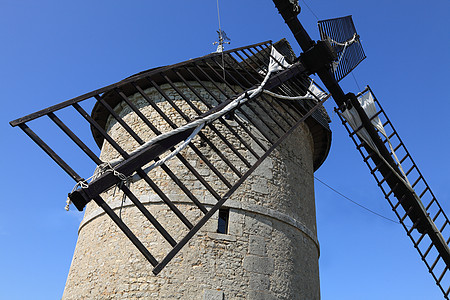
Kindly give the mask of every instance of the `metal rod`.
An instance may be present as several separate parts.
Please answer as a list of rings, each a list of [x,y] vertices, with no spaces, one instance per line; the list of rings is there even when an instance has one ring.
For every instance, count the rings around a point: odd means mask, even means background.
[[[119,154],[125,158],[129,157],[128,153],[121,148],[106,132],[96,121],[92,119],[90,115],[77,103],[75,103],[72,106],[96,129],[111,145]]]
[[[131,191],[125,184],[121,184],[120,188],[132,202],[150,222],[160,233],[169,243],[172,247],[176,245],[176,242],[172,237],[165,229],[154,217],[145,207]]]
[[[94,200],[105,212],[112,220],[123,232],[128,238],[144,256],[150,263],[154,266],[158,265],[158,261],[153,257],[147,249],[126,225],[114,212],[100,196],[97,196]]]
[[[59,156],[37,135],[24,123],[20,123],[19,126],[39,147],[43,150],[73,179],[77,182],[82,181],[84,179],[80,176]]]
[[[109,104],[101,98],[99,96],[95,96],[95,97],[99,103],[108,110],[108,111],[113,117],[125,130],[133,139],[141,145],[145,143],[137,134],[134,130],[130,128],[128,124],[115,112],[113,108],[111,108]]]
[[[86,155],[98,165],[102,163],[102,162],[93,151],[74,134],[53,112],[50,112],[48,115],[49,118],[75,143]]]

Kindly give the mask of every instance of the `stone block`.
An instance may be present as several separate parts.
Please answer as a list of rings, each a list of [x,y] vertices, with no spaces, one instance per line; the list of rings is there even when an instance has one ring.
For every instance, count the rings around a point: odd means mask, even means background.
[[[273,273],[274,269],[274,263],[272,258],[268,257],[263,257],[252,255],[248,255],[244,257],[243,264],[244,269],[250,272],[262,274],[268,274],[266,275]]]
[[[231,235],[242,236],[243,233],[244,215],[243,213],[235,209],[230,209],[229,220],[229,232]]]
[[[249,254],[251,254],[261,256],[265,256],[267,255],[266,250],[265,240],[264,237],[255,235],[250,235],[249,238]]]
[[[263,236],[270,236],[273,229],[272,227],[272,223],[269,219],[256,214],[247,214],[245,217],[245,227],[251,234]]]
[[[252,290],[258,290],[265,291],[269,290],[270,286],[270,280],[269,276],[262,274],[252,274],[249,279],[249,288]]]
[[[277,299],[274,295],[269,292],[263,291],[250,291],[247,297],[248,300],[275,300]]]
[[[203,300],[224,300],[224,292],[220,290],[217,290],[208,289],[204,290],[204,295]]]
[[[251,185],[251,190],[256,193],[266,195],[269,193],[269,189],[266,181],[265,180],[261,180],[256,182]]]

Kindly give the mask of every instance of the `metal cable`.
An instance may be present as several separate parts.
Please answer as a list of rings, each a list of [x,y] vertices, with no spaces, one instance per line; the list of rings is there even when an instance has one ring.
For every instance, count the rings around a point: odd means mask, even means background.
[[[351,199],[345,195],[338,191],[321,180],[315,176],[313,177],[318,181],[328,188],[342,197],[346,199],[356,205],[362,208],[375,215],[394,223],[402,225],[399,222],[384,216],[370,209]]]

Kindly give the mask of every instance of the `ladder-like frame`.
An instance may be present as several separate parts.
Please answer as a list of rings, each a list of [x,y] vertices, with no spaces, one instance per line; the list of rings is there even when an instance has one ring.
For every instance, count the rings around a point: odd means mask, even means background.
[[[448,246],[450,239],[450,222],[442,208],[394,127],[371,89],[367,87],[361,94],[371,92],[377,107],[377,113],[369,119],[357,101],[351,101],[360,115],[367,121],[354,131],[336,108],[338,115],[374,178],[408,236],[424,262],[428,270],[447,299],[450,291],[450,278],[447,274],[450,263],[450,250]],[[389,160],[394,168],[385,166],[389,162],[385,159],[380,159],[380,154],[375,151],[357,136],[357,131],[371,126],[376,131],[385,148],[394,149],[389,152]],[[387,138],[377,130],[375,126],[368,125],[377,117],[380,119],[386,132]],[[400,171],[394,155],[395,154],[404,171],[410,185],[403,180],[404,176]],[[411,188],[419,193],[412,192]]]
[[[159,167],[202,214],[200,219],[188,219],[170,197],[170,191],[159,185],[142,169],[148,162],[160,160],[160,155],[167,150],[173,150],[176,145],[190,135],[193,129],[184,130],[131,154],[123,149],[117,140],[106,131],[105,119],[112,118],[129,137],[140,145],[146,143],[113,108],[119,103],[124,103],[155,136],[162,133],[140,110],[129,97],[138,93],[170,128],[176,129],[180,126],[165,112],[159,108],[144,91],[152,87],[161,99],[165,100],[181,119],[187,124],[199,118],[207,116],[221,109],[239,95],[254,88],[263,80],[268,69],[271,54],[272,42],[265,42],[245,47],[212,54],[175,65],[150,70],[136,75],[117,83],[56,105],[11,122],[11,126],[18,126],[62,168],[77,183],[83,183],[68,196],[78,209],[82,210],[89,201],[94,200],[154,267],[153,273],[158,274],[182,248],[223,205],[271,152],[307,119],[323,129],[323,116],[320,111],[325,100],[284,101],[274,99],[263,94],[236,107],[234,111],[244,117],[254,129],[250,130],[238,117],[231,120],[224,116],[207,125],[209,133],[199,132],[198,137],[208,150],[202,149],[191,142],[186,150],[205,163],[212,176],[201,175],[182,153],[175,155],[180,165],[200,182],[208,196],[218,201],[209,208],[188,188],[181,176],[164,163]],[[85,154],[84,158],[89,159],[98,166],[104,165],[96,150],[91,148],[56,114],[66,115],[68,110],[84,118],[85,129],[91,128],[98,145],[108,143],[124,159],[110,172],[106,172],[88,182],[48,144],[27,125],[35,120],[50,120]],[[156,258],[126,223],[103,198],[102,193],[116,185],[168,243],[167,253],[160,259]],[[180,232],[169,232],[151,212],[122,180],[131,176],[135,171],[152,192],[159,197],[176,216],[185,228],[186,234],[181,238],[174,238]],[[291,67],[270,77],[264,88],[286,96],[298,96],[307,94],[310,81],[302,63],[294,63]],[[196,113],[190,118],[163,89],[162,84],[169,87]],[[224,174],[208,156],[209,152],[213,152],[230,171],[232,175]],[[292,61],[294,57],[286,41],[282,40],[275,46]],[[91,116],[81,105],[90,102],[94,112]],[[195,97],[189,97],[177,84],[182,83]],[[243,130],[239,134],[231,125],[233,121]],[[225,191],[218,188],[214,181],[220,182],[219,187],[226,187]],[[205,92],[209,94],[209,101],[201,94]],[[241,144],[243,149],[236,149],[235,143]],[[321,164],[320,160],[314,162],[316,168]],[[323,154],[315,153],[322,160]],[[102,110],[103,116],[95,116]],[[213,140],[222,143],[217,145]],[[211,97],[216,104],[210,102]],[[213,88],[207,86],[212,83]]]

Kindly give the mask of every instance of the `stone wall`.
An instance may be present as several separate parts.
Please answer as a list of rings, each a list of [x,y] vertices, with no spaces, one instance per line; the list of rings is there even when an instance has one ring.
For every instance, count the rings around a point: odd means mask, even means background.
[[[230,210],[228,235],[217,233],[218,215],[213,216],[206,224],[156,277],[152,272],[153,268],[111,220],[93,202],[89,203],[79,230],[79,237],[62,299],[272,299],[320,299],[318,267],[319,247],[316,235],[315,212],[313,184],[313,144],[311,135],[306,125],[301,127],[265,160],[225,204]],[[121,216],[123,220],[158,260],[165,256],[170,249],[170,245],[119,190],[112,189],[101,195]],[[187,232],[186,227],[149,187],[146,183],[141,180],[131,184],[130,189],[178,242]],[[196,223],[203,214],[171,179],[167,172],[160,167],[149,173],[149,177],[161,188],[192,223]],[[165,164],[208,209],[217,201],[178,159],[174,158]],[[189,147],[181,153],[193,167],[208,180],[212,187],[222,194],[228,189],[225,185]],[[210,146],[196,137],[193,142],[228,180],[233,183],[239,178],[213,151]],[[143,140],[148,140],[154,135],[125,104],[120,104],[115,109],[130,127],[134,129]],[[165,132],[171,129],[168,123],[137,93],[130,98],[161,132]],[[108,133],[126,150],[130,151],[139,145],[111,118],[107,126]],[[179,126],[185,122],[178,112],[152,88],[144,92]],[[233,152],[229,150],[218,136],[207,127],[204,134],[243,172],[246,168]],[[243,156],[253,163],[256,159],[225,126],[218,124],[217,128]],[[163,91],[191,118],[197,114],[170,86],[163,85]],[[228,121],[232,128],[259,153],[264,152],[235,121]],[[202,111],[208,110],[185,85],[177,83],[177,87],[192,99],[194,104]],[[105,141],[100,158],[105,161],[115,158],[119,154]],[[262,134],[241,114],[237,113],[236,117],[266,144]],[[201,94],[213,106],[217,104],[205,90]],[[246,109],[247,116],[256,117],[252,111]],[[275,121],[267,119],[268,123]]]

